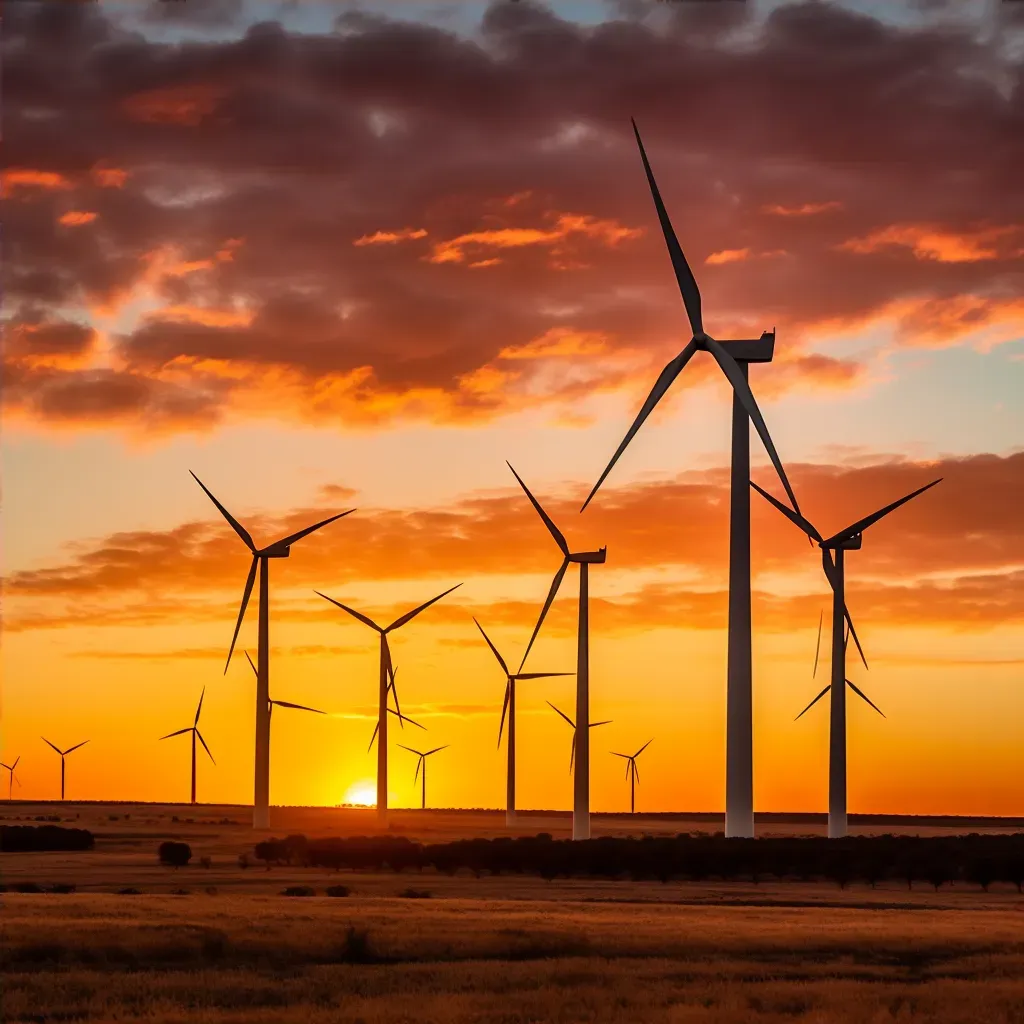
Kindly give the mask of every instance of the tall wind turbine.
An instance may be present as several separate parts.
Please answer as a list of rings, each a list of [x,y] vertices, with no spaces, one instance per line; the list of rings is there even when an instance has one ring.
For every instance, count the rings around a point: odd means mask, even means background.
[[[417,615],[461,585],[460,583],[401,616],[386,627],[382,627],[365,615],[318,591],[314,592],[378,632],[380,639],[379,695],[378,727],[377,812],[379,820],[387,819],[387,774],[388,726],[387,715],[390,710],[387,705],[388,695],[394,684],[390,681],[392,661],[387,636],[407,623]]]
[[[193,726],[181,729],[161,737],[162,740],[185,734],[191,734],[191,804],[196,804],[196,781],[197,777],[196,740],[198,739],[214,765],[215,761],[198,728],[198,724],[205,692],[205,686],[202,691],[195,715]]]
[[[426,758],[446,748],[448,744],[433,749],[425,752],[421,752],[401,744],[397,745],[418,756],[416,771],[414,777],[414,786],[422,767],[422,796],[421,809],[426,810]]]
[[[85,745],[89,740],[84,741],[72,747],[62,751],[51,742],[44,737],[40,738],[61,756],[61,802],[65,797],[65,759],[67,755]]]
[[[589,800],[590,792],[589,721],[589,564],[603,564],[606,560],[606,548],[584,552],[571,552],[563,535],[510,464],[510,468],[563,555],[563,560],[555,575],[523,659],[524,664],[570,563],[578,563],[580,570],[579,605],[578,620],[576,718],[582,730],[578,744],[578,765],[574,781],[573,840],[590,839]]]
[[[633,756],[615,752],[611,752],[614,756],[618,756],[625,759],[627,763],[626,768],[626,776],[630,782],[631,815],[635,813],[635,785],[639,780],[639,775],[636,761],[639,756],[653,740],[648,740]]]
[[[12,800],[13,785],[14,781],[18,781],[19,787],[21,786],[20,780],[16,780],[15,770],[20,760],[20,754],[13,762],[11,765],[0,762],[0,767],[9,771],[9,793],[8,800]]]
[[[844,622],[849,622],[845,604],[845,552],[862,548],[862,532],[899,507],[939,483],[939,478],[854,523],[830,537],[824,538],[814,525],[800,513],[788,507],[751,481],[751,486],[821,547],[823,568],[833,593],[832,622],[831,683],[811,703],[805,711],[827,692],[831,692],[830,721],[828,837],[841,838],[847,834],[846,696],[847,685],[872,706],[879,710],[846,676]]]
[[[515,821],[516,815],[516,685],[516,681],[571,675],[571,673],[522,672],[522,663],[519,672],[513,673],[478,621],[473,619],[506,676],[506,684],[498,740],[499,749],[507,713],[509,727],[508,731],[507,746],[506,826],[511,827]]]
[[[775,332],[764,332],[758,340],[717,341],[704,332],[699,288],[673,229],[635,123],[633,127],[646,175],[692,332],[691,341],[665,367],[627,433],[582,507],[585,509],[637,431],[696,352],[703,349],[711,354],[732,386],[732,416],[729,599],[727,690],[726,785],[726,836],[754,836],[750,566],[749,421],[753,422],[795,510],[800,509],[748,382],[748,364],[772,361]]]
[[[226,509],[194,473],[190,472],[251,553],[252,559],[244,589],[240,609],[225,666],[226,674],[254,584],[258,566],[260,575],[259,592],[255,754],[253,827],[259,829],[269,828],[269,740],[270,720],[269,687],[269,558],[288,558],[292,544],[334,521],[350,514],[353,510],[337,514],[262,548],[257,548],[248,532]]]
[[[569,767],[571,773],[573,770],[574,762],[579,744],[578,739],[580,732],[575,722],[567,715],[549,701],[547,702],[549,706],[570,725],[573,730],[573,735]],[[611,724],[611,720],[604,720],[597,722],[589,723],[589,728],[594,728],[606,724]]]

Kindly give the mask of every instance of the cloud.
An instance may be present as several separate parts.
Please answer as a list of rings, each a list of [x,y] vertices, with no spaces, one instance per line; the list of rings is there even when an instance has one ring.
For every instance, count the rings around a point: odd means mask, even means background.
[[[424,229],[403,228],[397,231],[377,231],[372,234],[364,235],[354,240],[352,244],[357,247],[370,245],[391,244],[405,240],[415,240],[425,237],[429,233]]]
[[[839,244],[839,249],[859,254],[871,254],[887,247],[908,247],[916,259],[953,263],[1000,259],[1001,249],[993,244],[1012,235],[1024,235],[1024,227],[1004,226],[985,228],[963,233],[952,232],[937,226],[919,225],[892,225],[860,238],[849,239]],[[1017,238],[1017,246],[1002,247],[1017,256],[1021,238]]]
[[[779,204],[768,204],[762,207],[762,212],[777,216],[810,216],[843,208],[842,203],[835,201],[826,201],[814,203],[803,203],[793,206],[786,206]]]

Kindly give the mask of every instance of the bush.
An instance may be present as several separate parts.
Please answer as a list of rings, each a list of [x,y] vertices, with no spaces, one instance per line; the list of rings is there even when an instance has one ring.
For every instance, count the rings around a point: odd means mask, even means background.
[[[365,929],[360,929],[350,926],[347,931],[340,953],[340,959],[345,962],[354,963],[371,963],[376,961],[377,957],[373,949],[369,931]]]
[[[297,885],[287,887],[282,891],[281,895],[292,897],[308,897],[315,896],[315,891],[312,887]]]
[[[191,894],[190,890],[184,889],[179,888],[179,889],[172,890],[171,894],[179,896],[187,896]]]
[[[117,894],[122,895],[140,895],[141,891],[133,887],[125,887],[117,891]]]
[[[3,825],[0,829],[0,852],[57,852],[80,851],[93,849],[96,840],[90,831],[84,829],[66,828],[49,825],[36,826],[24,825],[15,826]],[[40,816],[35,820],[50,820]]]
[[[242,869],[246,869],[250,866],[250,862],[248,857],[245,853],[241,853],[238,858],[238,866]]]
[[[208,869],[212,867],[212,861],[211,857],[207,856],[202,856],[199,862],[201,867]]]
[[[25,882],[21,883],[16,883],[13,888],[16,892],[25,894],[36,893],[41,893],[45,891],[41,886],[33,882]]]
[[[429,891],[412,888],[407,888],[400,891],[397,895],[402,898],[413,899],[426,899],[431,898],[431,894]]]
[[[158,847],[158,856],[160,863],[177,868],[187,866],[193,855],[189,844],[173,841],[165,841]]]
[[[76,892],[76,887],[74,884],[60,883],[51,885],[50,892],[56,894],[72,894]]]
[[[326,888],[325,893],[328,897],[348,897],[351,891],[349,887],[345,885],[337,884]]]

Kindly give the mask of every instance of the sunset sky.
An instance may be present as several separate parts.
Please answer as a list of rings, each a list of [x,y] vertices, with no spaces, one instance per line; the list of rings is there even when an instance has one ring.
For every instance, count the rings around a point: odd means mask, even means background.
[[[6,4],[3,13],[5,342],[3,356],[3,762],[20,755],[18,797],[59,796],[59,747],[92,741],[68,758],[68,798],[187,800],[188,738],[156,739],[189,724],[204,685],[203,732],[218,765],[199,764],[200,801],[252,801],[254,679],[241,654],[223,671],[249,555],[187,472],[193,469],[261,544],[347,508],[358,509],[271,564],[271,696],[327,710],[324,717],[282,710],[272,716],[271,803],[336,805],[374,780],[377,637],[313,593],[314,587],[385,622],[457,583],[464,584],[392,638],[403,710],[429,728],[391,737],[412,746],[452,744],[430,761],[430,804],[502,807],[505,753],[496,748],[504,678],[473,624],[474,615],[517,665],[560,555],[504,463],[511,461],[577,549],[608,545],[608,561],[591,572],[591,717],[614,720],[592,736],[592,809],[627,810],[629,790],[620,758],[655,737],[639,763],[638,811],[723,809],[730,391],[709,354],[698,354],[582,516],[578,510],[664,364],[690,337],[629,124],[634,116],[703,295],[705,328],[719,339],[778,331],[773,364],[751,367],[751,383],[804,511],[826,535],[939,475],[945,482],[872,529],[847,562],[847,597],[871,670],[850,661],[850,676],[888,716],[850,697],[850,812],[1024,814],[1024,4],[901,2],[660,4],[643,0],[278,2],[199,0],[168,4],[111,2]],[[810,678],[819,616],[830,600],[817,549],[755,494],[752,508],[756,809],[825,810],[828,705],[792,719],[828,680]],[[521,684],[519,806],[570,807],[570,729],[545,703],[574,712],[573,678]],[[575,669],[576,573],[570,574],[529,660],[533,670]],[[389,789],[397,806],[418,804],[414,756],[394,746]],[[754,479],[782,493],[754,434]],[[256,657],[255,600],[238,641]]]

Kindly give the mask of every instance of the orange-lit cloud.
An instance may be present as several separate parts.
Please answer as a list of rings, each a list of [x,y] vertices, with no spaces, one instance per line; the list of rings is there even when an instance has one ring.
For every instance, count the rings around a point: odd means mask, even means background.
[[[843,204],[837,201],[828,201],[816,203],[806,203],[794,206],[788,206],[777,204],[767,204],[761,208],[762,212],[773,215],[782,216],[811,216],[828,211],[841,209]]]
[[[59,218],[59,224],[66,226],[78,226],[88,224],[96,220],[97,213],[89,211],[76,211],[68,211]]]
[[[747,248],[735,249],[724,250],[710,254],[705,261],[708,265],[715,265],[746,260],[751,257],[751,251],[748,247]]]
[[[92,179],[99,186],[105,188],[123,188],[129,176],[129,171],[102,163],[97,163],[91,170]]]
[[[57,172],[24,168],[12,168],[2,172],[0,177],[3,187],[3,192],[7,194],[16,189],[66,190],[72,188],[72,182],[63,175]]]
[[[392,244],[406,240],[414,240],[426,237],[427,233],[426,229],[419,229],[405,228],[397,231],[377,231],[372,234],[362,236],[354,240],[352,244],[357,247],[373,245]]]
[[[122,108],[131,120],[153,124],[171,124],[192,127],[198,126],[215,111],[227,92],[224,87],[208,84],[196,83],[144,91],[136,94],[123,101]]]
[[[909,248],[917,259],[948,263],[973,262],[1000,258],[1000,250],[992,244],[1007,236],[1020,232],[1024,229],[1012,226],[991,227],[963,233],[951,232],[936,226],[908,224],[886,227],[863,237],[846,240],[839,245],[839,249],[860,254],[871,254],[887,247]]]

